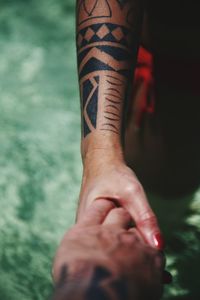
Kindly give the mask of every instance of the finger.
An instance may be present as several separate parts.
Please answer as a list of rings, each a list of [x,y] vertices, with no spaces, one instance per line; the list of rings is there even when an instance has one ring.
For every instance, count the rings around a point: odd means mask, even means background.
[[[111,210],[106,217],[103,223],[103,225],[115,225],[116,228],[120,228],[124,229],[128,228],[131,221],[131,217],[129,213],[123,208],[115,208]]]
[[[77,224],[80,224],[84,226],[98,225],[102,223],[108,214],[115,206],[113,202],[109,200],[101,199],[97,199],[99,200],[96,200],[87,208],[83,217],[78,220]]]
[[[164,250],[164,240],[162,236],[161,232],[159,228],[157,219],[150,206],[147,199],[143,189],[142,186],[138,185],[138,187],[131,190],[128,195],[127,199],[128,200],[123,203],[125,207],[129,212],[133,219],[138,230],[139,230],[143,237],[146,242],[151,246],[160,250]]]
[[[153,250],[155,254],[155,263],[157,267],[157,268],[162,269],[164,269],[166,265],[166,257],[164,251],[151,248],[151,250]],[[147,247],[148,246],[149,248],[149,245],[147,245],[143,237],[139,231],[135,228],[131,228],[127,231],[132,233],[136,236],[137,236],[138,241],[145,243]]]

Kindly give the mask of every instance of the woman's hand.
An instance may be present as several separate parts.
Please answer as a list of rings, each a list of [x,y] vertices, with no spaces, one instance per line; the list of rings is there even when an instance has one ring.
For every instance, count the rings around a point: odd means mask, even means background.
[[[150,206],[142,186],[133,171],[126,166],[125,162],[114,154],[110,154],[106,152],[96,150],[88,154],[84,161],[84,170],[80,198],[79,207],[77,215],[78,220],[84,216],[85,211],[92,202],[98,199],[107,199],[124,208],[129,212],[137,228],[147,243],[155,248],[162,249],[164,248],[164,243],[158,224],[157,219]]]
[[[81,295],[91,292],[96,288],[98,297],[104,293],[112,294],[108,299],[121,299],[120,294],[123,299],[160,299],[162,292],[162,280],[165,263],[163,255],[158,251],[147,245],[144,242],[139,232],[135,229],[126,229],[130,220],[129,214],[122,208],[116,208],[112,202],[104,200],[97,200],[90,205],[83,217],[79,220],[75,226],[66,233],[59,247],[54,261],[53,272],[54,282],[65,287],[70,291],[70,282],[78,281],[78,289],[71,292],[81,294],[78,299],[90,299],[90,297],[81,297]]]

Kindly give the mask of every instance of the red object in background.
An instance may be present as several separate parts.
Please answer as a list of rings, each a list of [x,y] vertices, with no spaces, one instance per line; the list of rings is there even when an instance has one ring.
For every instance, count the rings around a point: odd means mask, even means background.
[[[151,53],[141,46],[139,49],[137,63],[134,75],[134,83],[133,87],[135,91],[138,89],[141,84],[142,84],[143,93],[139,102],[138,113],[137,111],[136,116],[135,123],[136,127],[140,128],[145,113],[153,114],[154,113],[155,105],[154,82],[153,71],[153,57]]]
[[[135,123],[136,127],[140,128],[144,117],[146,113],[151,114],[155,113],[155,84],[161,84],[167,86],[171,89],[178,91],[186,92],[192,95],[200,96],[200,61],[191,57],[187,59],[182,58],[177,55],[173,57],[174,56],[161,55],[157,53],[153,55],[147,50],[141,46],[140,47],[138,53],[137,63],[134,76],[134,80],[133,87],[134,91],[137,91],[141,84],[143,90],[142,95],[140,95],[139,103],[135,119]]]

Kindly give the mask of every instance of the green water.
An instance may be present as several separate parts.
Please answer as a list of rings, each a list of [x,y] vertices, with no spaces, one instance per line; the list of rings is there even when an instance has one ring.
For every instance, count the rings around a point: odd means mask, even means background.
[[[79,151],[80,128],[79,119],[79,105],[76,72],[76,63],[74,37],[74,1],[70,0],[12,0],[1,0],[0,5],[0,161],[1,168],[0,179],[0,300],[34,300],[47,299],[51,291],[51,264],[55,250],[64,231],[73,223],[78,195],[82,169]],[[165,292],[165,299],[200,299],[199,283],[200,221],[200,196],[198,192],[185,199],[158,199],[154,197],[150,197],[153,206],[160,216],[160,220],[168,242],[168,267],[174,275],[174,284]],[[189,294],[189,298],[182,297]]]

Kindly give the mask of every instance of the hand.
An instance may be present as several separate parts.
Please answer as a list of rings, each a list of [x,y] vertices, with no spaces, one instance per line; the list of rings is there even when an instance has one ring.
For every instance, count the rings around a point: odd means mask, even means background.
[[[132,170],[126,166],[122,159],[116,158],[115,156],[111,156],[107,153],[98,155],[96,151],[87,157],[84,164],[84,172],[80,196],[80,200],[77,218],[79,219],[84,215],[85,211],[90,204],[97,199],[105,199],[114,201],[115,203],[124,208],[129,212],[137,228],[140,232],[147,243],[153,247],[160,249],[164,249],[164,243],[158,224],[156,217],[149,204],[143,188]]]
[[[145,244],[140,235],[136,229],[125,230],[130,221],[130,216],[123,208],[114,208],[112,202],[104,200],[96,200],[89,208],[82,219],[70,230],[65,235],[59,247],[54,261],[53,272],[54,281],[57,283],[62,280],[61,276],[67,274],[71,278],[78,278],[79,290],[84,280],[88,292],[94,279],[99,283],[98,293],[108,292],[112,289],[111,295],[115,294],[116,298],[109,297],[109,299],[121,299],[119,290],[115,286],[121,287],[121,292],[123,292],[123,299],[150,299],[155,300],[160,299],[162,292],[162,276],[164,268],[164,259],[161,253]],[[77,299],[85,299],[79,296]]]

